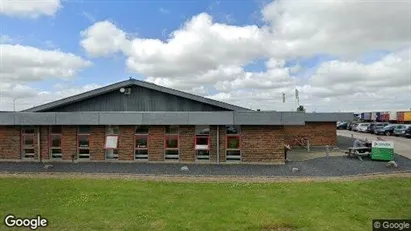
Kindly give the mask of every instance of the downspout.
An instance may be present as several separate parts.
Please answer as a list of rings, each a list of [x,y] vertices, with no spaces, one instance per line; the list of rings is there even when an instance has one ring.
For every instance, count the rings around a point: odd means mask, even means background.
[[[217,155],[217,164],[221,163],[220,162],[219,160],[220,158],[220,154],[219,145],[220,147],[219,142],[220,144],[219,135],[219,125],[217,125],[217,153],[216,151]]]
[[[41,164],[42,160],[41,150],[40,137],[40,130],[41,132],[40,126],[38,126],[37,139],[38,153],[39,157],[39,161]]]

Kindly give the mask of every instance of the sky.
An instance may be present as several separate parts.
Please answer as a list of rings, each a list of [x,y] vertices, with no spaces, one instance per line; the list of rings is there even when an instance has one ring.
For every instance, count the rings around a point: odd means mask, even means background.
[[[249,0],[203,1],[185,0],[173,1],[109,0],[0,0],[0,111],[11,110],[21,110],[125,80],[131,77],[221,101],[253,109],[287,111],[297,109],[295,89],[299,90],[299,104],[304,106],[307,111],[324,112],[348,111],[353,112],[402,110],[411,109],[411,0],[389,1],[321,0]]]

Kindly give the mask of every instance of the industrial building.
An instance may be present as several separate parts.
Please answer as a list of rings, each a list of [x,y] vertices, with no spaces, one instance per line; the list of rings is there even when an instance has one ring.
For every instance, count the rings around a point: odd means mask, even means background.
[[[251,163],[276,163],[284,161],[284,144],[295,145],[297,139],[306,138],[312,146],[336,145],[336,121],[353,119],[353,113],[314,113],[296,112],[256,111],[141,81],[130,79],[101,88],[18,112],[0,112],[0,160],[66,161],[136,161],[159,162]]]

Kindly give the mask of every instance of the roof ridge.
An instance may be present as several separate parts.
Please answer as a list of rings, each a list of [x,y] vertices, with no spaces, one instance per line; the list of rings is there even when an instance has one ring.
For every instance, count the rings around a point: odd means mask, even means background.
[[[246,108],[224,102],[208,98],[190,93],[166,87],[153,83],[135,79],[131,77],[130,79],[118,82],[89,91],[78,94],[54,101],[33,107],[23,110],[23,112],[38,112],[42,111],[47,110],[68,104],[76,102],[107,93],[116,89],[130,85],[133,85],[169,94],[203,103],[211,105],[229,110],[236,111],[253,111],[250,109]]]

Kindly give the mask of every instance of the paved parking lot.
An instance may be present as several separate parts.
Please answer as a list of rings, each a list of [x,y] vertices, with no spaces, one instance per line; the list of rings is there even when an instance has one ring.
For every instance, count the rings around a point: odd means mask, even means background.
[[[394,141],[394,149],[396,153],[411,159],[411,139],[401,137],[389,136],[380,135],[379,137],[381,137],[385,139],[390,141]],[[377,136],[373,134],[365,133],[354,132],[346,130],[337,130],[337,135],[340,136],[351,137],[353,134],[354,138],[357,138],[363,139],[367,138],[369,141],[376,140]]]

